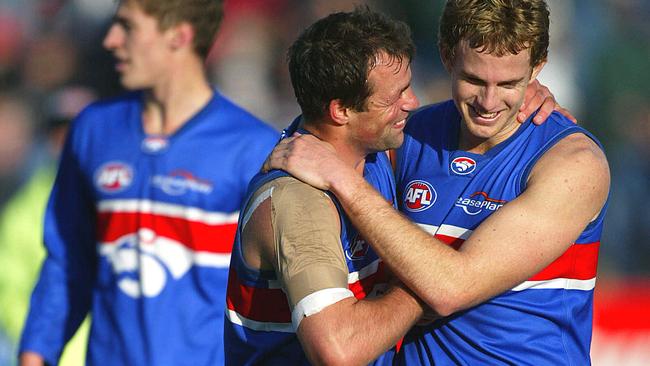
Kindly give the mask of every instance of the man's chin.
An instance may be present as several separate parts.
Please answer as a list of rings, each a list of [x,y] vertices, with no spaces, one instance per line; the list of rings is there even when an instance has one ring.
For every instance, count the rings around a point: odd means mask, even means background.
[[[122,87],[127,90],[136,90],[145,89],[149,87],[143,80],[139,80],[131,74],[127,73],[122,73],[119,80]]]
[[[391,141],[386,141],[384,151],[389,150],[397,149],[402,146],[402,145],[404,141],[404,134],[400,132],[400,135],[390,140]]]

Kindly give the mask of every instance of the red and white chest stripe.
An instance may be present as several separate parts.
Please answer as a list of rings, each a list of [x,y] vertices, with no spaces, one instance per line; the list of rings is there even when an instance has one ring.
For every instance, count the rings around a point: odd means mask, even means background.
[[[281,285],[278,281],[268,281],[268,288],[249,286],[240,281],[235,270],[231,267],[229,276],[226,317],[233,323],[251,329],[261,331],[294,332],[292,325],[290,309]],[[376,260],[358,271],[349,273],[348,278],[348,287],[358,299],[373,295],[373,290],[382,290],[379,285],[385,283],[384,265],[380,260]]]
[[[100,253],[107,254],[115,250],[117,245],[128,239],[137,241],[141,250],[155,252],[163,255],[171,250],[172,256],[176,252],[183,252],[191,255],[195,264],[205,266],[225,268],[229,265],[231,248],[236,232],[238,212],[230,213],[213,212],[191,207],[148,200],[137,200],[110,200],[100,201],[97,205],[97,238],[100,245]]]
[[[598,257],[599,242],[581,244],[573,244],[557,259],[541,271],[524,282],[514,287],[511,291],[520,291],[528,289],[546,289],[591,290],[595,287]],[[442,241],[458,249],[471,234],[472,230],[456,226],[444,224],[440,226],[417,224],[423,229]]]

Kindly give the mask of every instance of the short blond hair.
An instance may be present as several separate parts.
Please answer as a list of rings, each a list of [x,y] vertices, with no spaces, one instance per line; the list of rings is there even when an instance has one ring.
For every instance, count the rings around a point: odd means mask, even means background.
[[[453,62],[457,45],[462,41],[467,41],[470,47],[486,53],[501,56],[508,54],[517,54],[523,50],[530,49],[530,65],[534,67],[546,61],[548,53],[549,35],[549,11],[545,0],[448,0],[445,7],[441,18],[438,39],[438,44],[442,59]]]

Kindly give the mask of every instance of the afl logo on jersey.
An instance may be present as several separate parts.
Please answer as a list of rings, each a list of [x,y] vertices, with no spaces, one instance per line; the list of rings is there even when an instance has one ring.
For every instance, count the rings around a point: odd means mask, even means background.
[[[125,189],[132,184],[133,176],[133,170],[129,165],[118,161],[112,161],[101,166],[96,172],[94,178],[95,184],[99,190],[108,193],[116,193]]]
[[[432,206],[435,202],[437,198],[437,193],[433,187],[428,182],[419,180],[409,182],[404,192],[406,193],[404,200],[406,210],[413,212],[417,212],[425,210]]]
[[[455,174],[462,175],[466,175],[470,174],[475,170],[476,166],[476,162],[472,159],[468,157],[458,157],[453,160],[450,165],[451,169]]]

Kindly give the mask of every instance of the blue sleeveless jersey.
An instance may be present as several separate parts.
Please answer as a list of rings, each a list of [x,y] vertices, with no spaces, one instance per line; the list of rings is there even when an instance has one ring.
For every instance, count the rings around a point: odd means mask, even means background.
[[[292,327],[290,306],[274,271],[260,271],[250,268],[244,261],[240,242],[241,230],[238,229],[231,260],[227,296],[227,304],[224,337],[226,356],[226,365],[310,365]],[[341,220],[341,241],[349,273],[348,278],[348,286],[357,299],[374,296],[386,289],[387,281],[383,264],[373,250],[352,225],[342,209],[333,197]],[[394,180],[387,156],[383,152],[367,156],[364,172],[365,179],[396,207],[394,194],[395,190]],[[281,171],[272,171],[254,177],[250,185],[248,203],[255,191],[267,182],[287,174]],[[378,359],[374,363],[391,362],[392,357],[390,351]],[[240,225],[247,210],[243,209],[240,219]],[[350,352],[363,352],[363,350],[350,350]]]
[[[564,254],[546,268],[520,285],[482,304],[424,327],[416,327],[410,331],[396,360],[399,365],[494,365],[503,364],[524,365],[584,365],[590,363],[590,346],[592,326],[592,302],[595,283],[598,252],[604,211],[592,222]],[[528,120],[512,136],[483,155],[456,150],[461,120],[453,101],[425,107],[410,118],[405,133],[405,142],[398,152],[396,177],[401,211],[428,232],[457,249],[479,224],[506,203],[514,199],[524,191],[529,173],[540,156],[561,139],[569,134],[582,133],[595,140],[588,132],[554,112],[544,125],[536,126]]]
[[[55,365],[66,342],[90,310],[92,319],[87,358],[88,365],[223,365],[222,329],[228,266],[240,205],[245,197],[246,187],[278,140],[278,132],[215,92],[208,104],[169,137],[146,135],[142,128],[142,93],[136,92],[89,106],[74,122],[61,159],[61,164],[46,213],[45,238],[48,254],[31,301],[31,308],[23,335],[21,350],[35,351],[43,355],[48,363]]]

